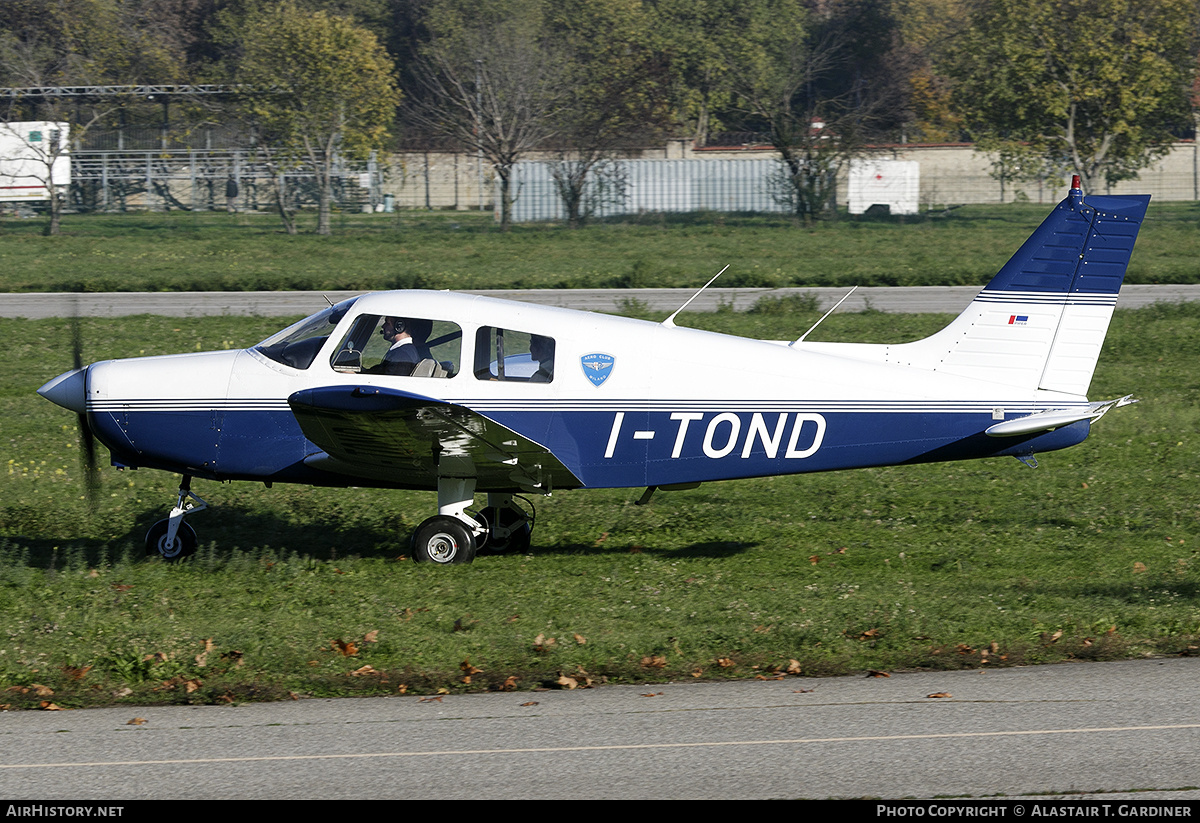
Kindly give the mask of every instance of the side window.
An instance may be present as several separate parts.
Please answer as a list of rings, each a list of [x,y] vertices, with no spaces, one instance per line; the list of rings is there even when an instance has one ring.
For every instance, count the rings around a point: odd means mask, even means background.
[[[542,335],[494,327],[481,327],[477,332],[475,350],[475,374],[477,379],[548,383],[553,381],[555,340]]]
[[[331,367],[338,372],[445,378],[451,377],[458,373],[461,355],[461,328],[454,322],[397,316],[363,315],[356,319],[332,356]]]

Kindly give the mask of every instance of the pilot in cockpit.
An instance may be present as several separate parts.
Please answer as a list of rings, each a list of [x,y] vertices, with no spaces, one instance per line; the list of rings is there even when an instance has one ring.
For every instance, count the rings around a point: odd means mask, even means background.
[[[380,333],[391,345],[383,359],[383,371],[387,374],[406,376],[411,374],[418,363],[431,357],[427,344],[428,337],[432,330],[432,321],[425,319],[414,319],[388,316],[384,318]]]

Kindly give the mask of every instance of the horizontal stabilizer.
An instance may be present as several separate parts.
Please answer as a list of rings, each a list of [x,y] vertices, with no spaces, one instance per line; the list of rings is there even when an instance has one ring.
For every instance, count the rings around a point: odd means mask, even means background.
[[[1127,405],[1137,402],[1131,395],[1114,400],[1092,403],[1080,408],[1051,410],[999,423],[988,428],[985,433],[993,437],[1005,437],[1031,434],[1054,430],[1070,424],[1084,420],[1096,421],[1110,409]]]

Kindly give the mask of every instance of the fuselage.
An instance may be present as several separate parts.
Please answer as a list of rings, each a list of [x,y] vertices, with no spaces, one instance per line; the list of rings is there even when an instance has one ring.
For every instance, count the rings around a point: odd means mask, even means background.
[[[786,345],[603,315],[444,292],[405,291],[368,294],[332,312],[326,329],[320,323],[245,350],[106,361],[87,368],[86,409],[91,428],[112,453],[115,465],[142,466],[215,479],[431,488],[428,478],[396,472],[330,473],[312,458],[323,450],[305,436],[288,401],[295,393],[325,387],[378,387],[461,407],[545,447],[568,471],[552,479],[555,487],[664,486],[734,478],[1048,451],[1078,443],[1088,435],[1087,420],[1048,432],[998,439],[983,433],[999,421],[1086,404],[1086,398],[881,361],[877,347]],[[433,321],[435,373],[427,376],[387,373],[388,360],[400,349],[380,341],[370,324],[388,316]],[[552,356],[539,362],[537,346],[550,341]]]

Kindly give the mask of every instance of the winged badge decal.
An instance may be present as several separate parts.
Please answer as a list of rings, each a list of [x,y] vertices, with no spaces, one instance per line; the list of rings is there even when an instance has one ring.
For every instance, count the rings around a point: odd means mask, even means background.
[[[612,355],[597,352],[583,355],[580,360],[584,374],[592,384],[598,387],[608,379],[612,372],[615,360]]]

